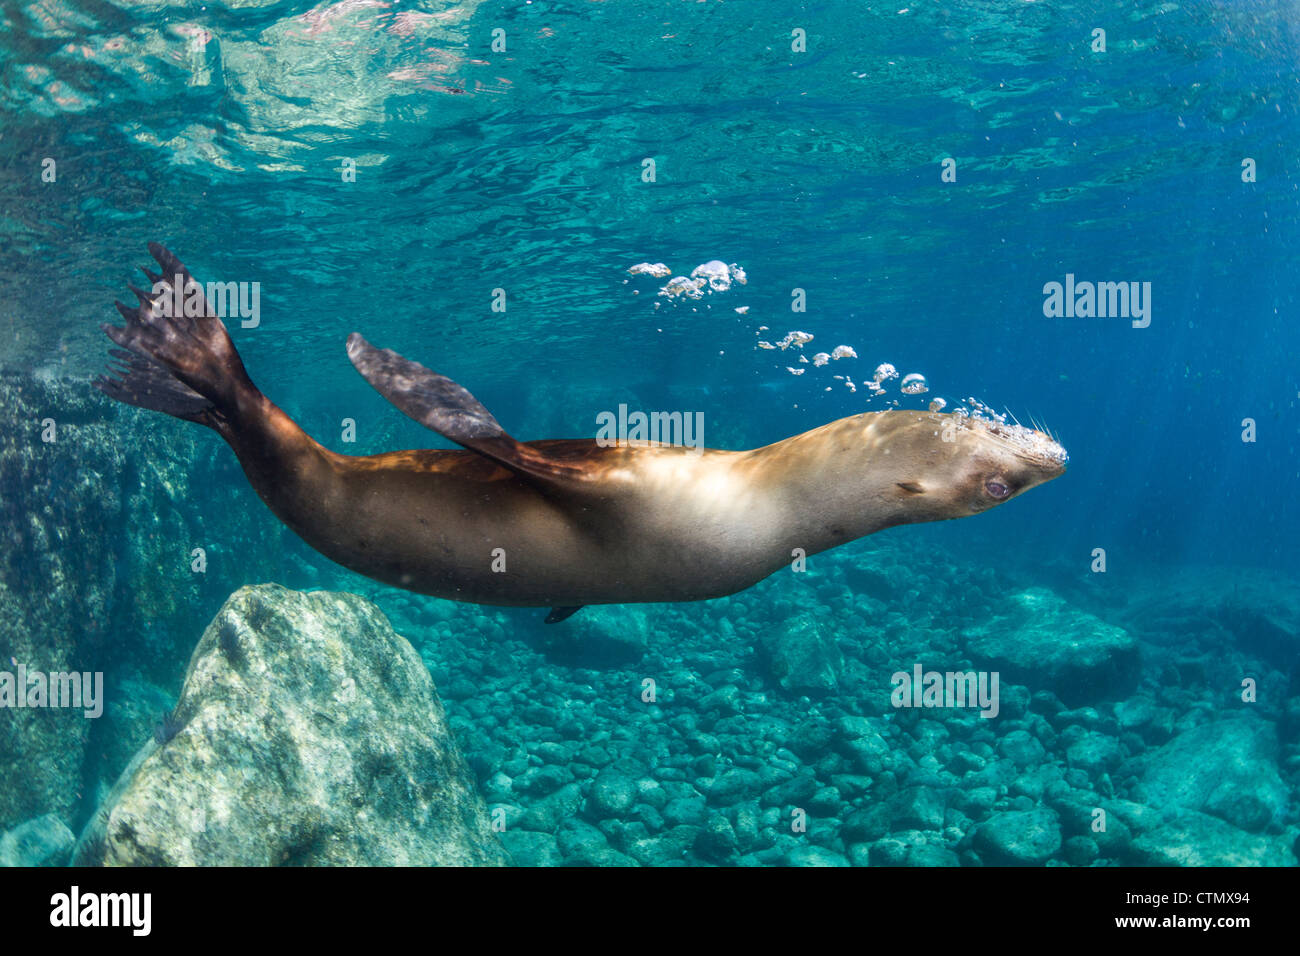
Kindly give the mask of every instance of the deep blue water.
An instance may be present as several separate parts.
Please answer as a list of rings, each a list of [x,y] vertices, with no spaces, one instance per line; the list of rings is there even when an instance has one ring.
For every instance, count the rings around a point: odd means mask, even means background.
[[[108,345],[100,330],[153,239],[171,247],[201,280],[261,282],[261,327],[231,331],[254,382],[336,451],[341,419],[358,420],[357,452],[447,444],[392,410],[349,366],[342,343],[353,330],[461,381],[520,439],[594,435],[597,414],[621,403],[705,413],[707,445],[755,447],[901,397],[869,400],[863,384],[882,361],[925,376],[932,391],[903,405],[970,397],[1048,425],[1071,455],[1065,476],[980,518],[888,532],[922,564],[931,547],[980,567],[1086,578],[1093,548],[1105,548],[1116,588],[1137,572],[1223,565],[1300,571],[1300,375],[1296,361],[1300,13],[1293,2],[957,2],[953,3],[605,2],[79,3],[46,0],[5,5],[0,56],[0,366],[80,383],[102,370]],[[1046,318],[1043,286],[1070,273],[1080,280],[1151,283],[1150,327],[1119,318]],[[637,262],[666,262],[678,276],[713,258],[742,266],[749,282],[686,304],[656,297],[660,281],[627,276]],[[815,334],[802,355],[850,344],[859,356],[789,374],[800,353],[755,348],[794,329]],[[794,288],[806,290],[807,312],[790,311]],[[249,520],[271,521],[248,491]],[[940,180],[944,159],[956,159],[956,183]],[[1106,52],[1091,50],[1093,28],[1105,29]],[[496,288],[507,290],[507,312],[490,308]],[[1256,421],[1257,441],[1242,442],[1243,419]],[[806,52],[791,51],[793,29],[806,32]],[[44,159],[55,160],[57,181],[42,182]],[[655,182],[642,181],[643,159],[655,160]],[[158,430],[190,427],[155,416]]]

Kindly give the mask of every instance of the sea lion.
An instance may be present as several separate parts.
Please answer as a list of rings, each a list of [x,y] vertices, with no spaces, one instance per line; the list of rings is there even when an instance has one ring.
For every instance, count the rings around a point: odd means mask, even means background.
[[[788,564],[798,548],[808,556],[892,526],[977,515],[1063,473],[1066,451],[1043,432],[949,413],[895,410],[855,415],[756,450],[732,451],[663,447],[603,447],[592,439],[516,442],[470,393],[453,381],[351,333],[347,341],[348,357],[369,383],[400,410],[466,450],[411,450],[356,457],[337,454],[318,444],[252,384],[222,322],[182,262],[153,242],[148,247],[164,272],[145,271],[153,291],[135,289],[138,306],[117,305],[127,325],[101,327],[120,348],[111,352],[118,365],[94,384],[114,399],[203,424],[217,431],[233,448],[253,488],[277,517],[320,553],[348,568],[394,586],[449,599],[491,605],[552,607],[548,621],[560,620],[587,604],[705,600],[741,591]],[[167,315],[182,298],[198,303],[192,315]]]

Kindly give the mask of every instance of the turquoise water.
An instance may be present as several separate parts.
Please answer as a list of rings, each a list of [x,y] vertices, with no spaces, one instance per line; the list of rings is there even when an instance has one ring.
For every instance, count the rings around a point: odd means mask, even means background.
[[[104,672],[108,717],[67,727],[8,721],[0,830],[51,814],[77,834],[178,694],[198,637],[234,590],[261,582],[354,592],[374,600],[429,665],[486,808],[509,807],[503,844],[522,863],[1208,863],[1294,865],[1300,760],[1296,328],[1298,10],[1291,3],[464,3],[49,3],[7,5],[0,42],[0,280],[6,401],[4,598],[17,624],[0,633],[3,656]],[[89,387],[111,347],[100,331],[153,240],[167,244],[201,281],[260,283],[260,324],[226,323],[253,381],[324,445],[351,454],[452,445],[399,414],[349,366],[343,342],[354,330],[462,383],[520,440],[594,436],[600,412],[628,407],[703,413],[707,446],[753,448],[859,412],[967,400],[1048,425],[1071,455],[1065,476],[975,519],[894,529],[813,558],[806,579],[782,574],[730,599],[698,604],[591,609],[548,629],[539,610],[481,609],[405,594],[338,568],[287,533],[257,498],[219,438],[186,422],[113,404]],[[1004,705],[999,717],[892,707],[890,677],[915,665],[1001,671]],[[1045,316],[1045,285],[1067,278],[1149,287],[1150,319]],[[628,274],[639,263],[665,263],[678,277],[713,259],[742,268],[747,281],[685,301],[657,294],[669,279]],[[869,393],[880,364],[926,376],[926,394]],[[1129,832],[1108,842],[1077,815],[1101,805]],[[23,767],[56,755],[47,786],[18,794]],[[1057,640],[1098,649],[1102,663],[1052,662]],[[783,687],[787,651],[826,679]],[[763,349],[796,329],[814,335],[803,347]],[[1172,782],[1197,765],[1223,784]],[[665,689],[657,706],[639,699],[646,676]],[[807,809],[814,824],[791,832],[789,808]],[[196,541],[208,551],[201,576],[188,565]],[[814,362],[844,344],[857,356]],[[65,431],[43,443],[43,420]]]

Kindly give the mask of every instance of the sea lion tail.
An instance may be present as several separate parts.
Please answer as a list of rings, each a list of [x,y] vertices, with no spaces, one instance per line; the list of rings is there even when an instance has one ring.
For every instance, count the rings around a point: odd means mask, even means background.
[[[100,326],[119,348],[109,353],[116,364],[92,383],[95,387],[118,401],[218,428],[246,395],[257,393],[222,322],[185,266],[166,247],[150,242],[148,251],[163,269],[161,275],[142,267],[152,286],[149,293],[130,285],[139,302],[134,308],[117,301],[116,306],[126,321],[125,327]]]

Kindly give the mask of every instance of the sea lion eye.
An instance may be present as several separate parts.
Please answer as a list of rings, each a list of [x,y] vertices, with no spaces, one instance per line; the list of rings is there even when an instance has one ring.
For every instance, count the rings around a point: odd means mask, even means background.
[[[985,488],[989,495],[996,499],[1002,499],[1008,496],[1010,489],[1006,484],[997,479],[989,479],[986,483]]]

